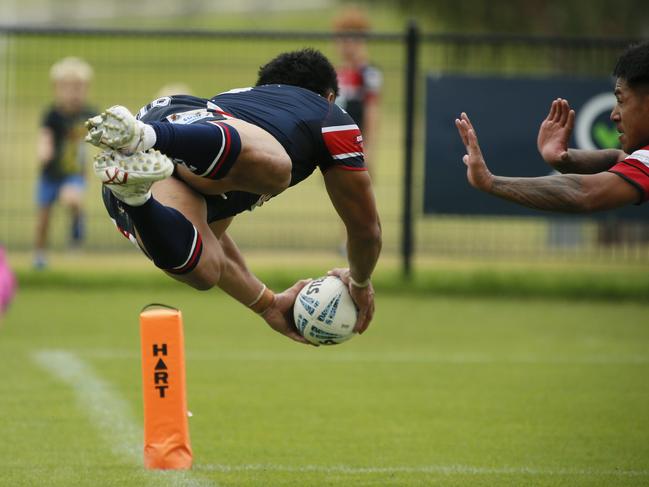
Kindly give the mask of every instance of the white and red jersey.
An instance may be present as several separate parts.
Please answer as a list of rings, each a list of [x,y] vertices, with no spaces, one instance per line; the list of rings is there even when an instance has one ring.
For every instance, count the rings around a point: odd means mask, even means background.
[[[613,166],[609,171],[618,175],[637,188],[641,195],[641,198],[638,203],[642,203],[649,200],[649,146],[645,146],[629,155],[627,158]]]
[[[359,126],[363,129],[363,121],[366,104],[372,100],[378,98],[381,90],[382,82],[382,75],[379,69],[371,65],[364,65],[356,68],[350,67],[341,67],[337,69],[339,89],[340,93],[335,102],[346,111]]]

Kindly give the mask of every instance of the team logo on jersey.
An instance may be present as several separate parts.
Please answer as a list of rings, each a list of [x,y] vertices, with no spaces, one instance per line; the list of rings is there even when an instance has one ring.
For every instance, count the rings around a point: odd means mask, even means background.
[[[209,112],[205,109],[197,109],[184,112],[175,113],[168,116],[166,118],[170,123],[179,124],[192,124],[198,121],[208,118],[213,118],[214,114]]]

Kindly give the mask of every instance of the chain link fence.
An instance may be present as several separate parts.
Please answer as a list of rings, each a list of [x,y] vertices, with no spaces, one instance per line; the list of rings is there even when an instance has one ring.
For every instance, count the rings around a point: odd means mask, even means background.
[[[128,31],[3,28],[0,32],[0,241],[11,250],[31,250],[36,222],[35,185],[39,169],[35,150],[42,112],[53,101],[48,72],[53,62],[73,54],[92,64],[95,74],[90,94],[91,104],[100,109],[119,103],[134,111],[156,97],[163,85],[182,83],[195,95],[208,98],[220,92],[254,84],[259,66],[281,52],[306,47],[321,49],[336,64],[339,60],[332,33]],[[616,223],[608,242],[601,238],[599,224],[584,219],[583,238],[577,247],[565,248],[549,244],[547,218],[491,218],[424,216],[420,210],[423,185],[424,95],[422,77],[429,72],[523,75],[607,75],[626,41],[570,40],[438,35],[422,35],[420,39],[415,99],[413,205],[414,250],[417,255],[434,257],[503,256],[529,259],[570,256],[648,262],[649,246],[641,224],[629,229]],[[383,72],[380,131],[373,177],[384,230],[384,253],[399,253],[403,223],[403,168],[405,109],[406,35],[398,34],[370,34],[367,38],[371,59]],[[343,239],[343,229],[327,199],[322,179],[317,174],[253,212],[240,215],[230,229],[242,249],[300,249],[337,251]],[[126,241],[115,231],[101,205],[99,182],[88,176],[88,190],[85,198],[87,221],[86,249],[99,251],[128,249]],[[59,206],[51,223],[50,247],[61,249],[67,245],[68,216]]]
[[[604,221],[586,217],[557,218],[539,212],[538,217],[463,217],[441,216],[416,218],[416,253],[421,255],[466,256],[517,258],[542,261],[551,258],[594,261],[647,261],[649,257],[649,212],[642,206],[638,211],[645,220],[619,221],[612,218]],[[487,35],[421,35],[419,77],[432,73],[481,76],[520,77],[571,77],[576,79],[610,76],[619,54],[633,41],[626,39],[572,38],[552,38]],[[423,167],[417,163],[414,180],[415,209],[421,207],[419,199],[423,193],[423,174],[416,172]],[[502,100],[502,117],[508,117],[525,108],[509,106],[506,100]],[[421,144],[424,137],[420,134],[417,139],[418,161],[423,159]],[[418,127],[423,124],[423,109],[417,113]],[[471,111],[473,107],[458,107],[458,112],[464,110]],[[460,165],[461,153],[454,156]],[[418,99],[423,99],[423,92],[418,94]],[[539,126],[545,113],[538,120]],[[423,91],[423,82],[418,85]]]

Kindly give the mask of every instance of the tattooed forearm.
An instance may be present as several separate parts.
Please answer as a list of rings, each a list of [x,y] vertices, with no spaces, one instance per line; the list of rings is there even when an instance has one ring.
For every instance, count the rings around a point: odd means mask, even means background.
[[[618,162],[624,159],[626,155],[623,151],[615,149],[599,150],[591,150],[569,149],[567,159],[553,165],[555,169],[563,173],[584,174],[595,174],[609,169]]]
[[[493,182],[490,193],[500,197],[534,209],[573,212],[585,211],[584,204],[584,194],[582,186],[582,177],[575,175],[559,175],[533,178],[510,178],[495,176]]]

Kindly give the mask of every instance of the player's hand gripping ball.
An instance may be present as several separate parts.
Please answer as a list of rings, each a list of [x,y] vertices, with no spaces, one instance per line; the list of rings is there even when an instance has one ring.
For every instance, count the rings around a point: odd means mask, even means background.
[[[341,343],[349,339],[354,335],[353,331],[357,317],[357,310],[346,285],[336,276],[326,276],[314,280],[302,289],[296,298],[293,310],[295,323],[300,333],[310,342],[319,345],[332,345]]]

